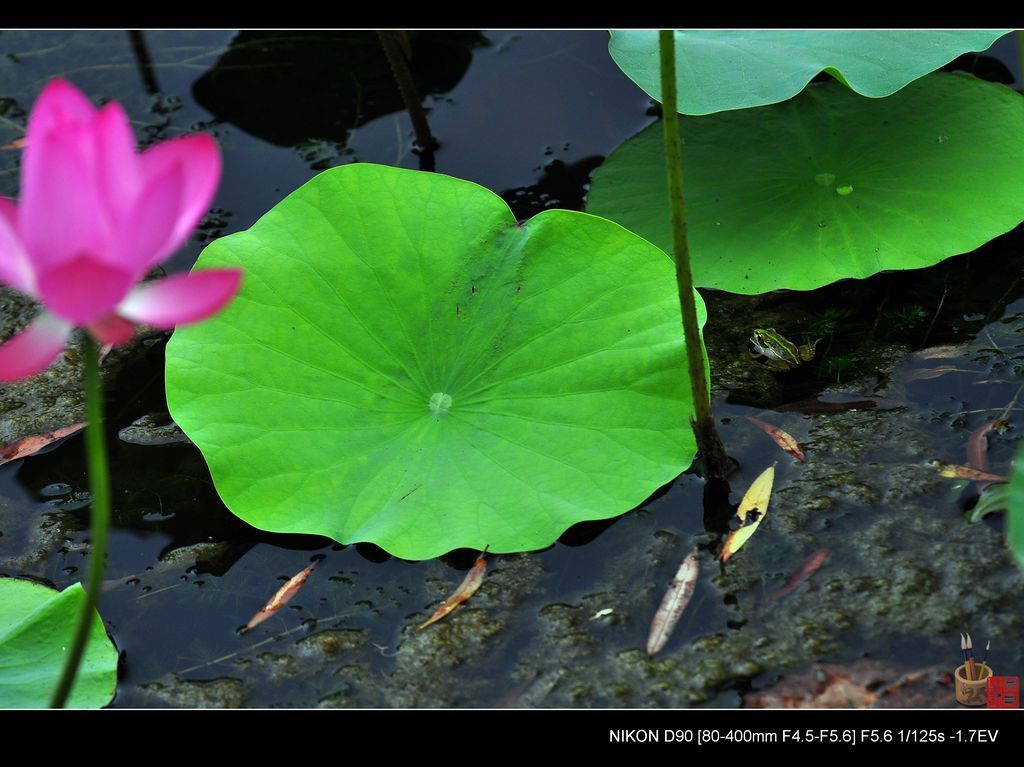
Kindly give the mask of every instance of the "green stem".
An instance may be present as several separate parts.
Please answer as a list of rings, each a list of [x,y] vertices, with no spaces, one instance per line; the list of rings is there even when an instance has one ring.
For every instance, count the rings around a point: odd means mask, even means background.
[[[674,30],[660,30],[659,35],[662,106],[670,208],[677,282],[685,341],[689,375],[695,407],[694,431],[706,478],[725,478],[728,466],[728,458],[713,421],[710,394],[697,313],[687,237],[680,134],[677,108]]]
[[[88,334],[83,331],[82,354],[84,362],[87,425],[85,434],[89,484],[92,498],[90,563],[85,598],[79,614],[74,636],[60,679],[51,699],[50,708],[63,708],[70,694],[88,641],[102,585],[106,556],[111,503],[110,478],[104,431],[102,390],[99,375],[98,346]]]

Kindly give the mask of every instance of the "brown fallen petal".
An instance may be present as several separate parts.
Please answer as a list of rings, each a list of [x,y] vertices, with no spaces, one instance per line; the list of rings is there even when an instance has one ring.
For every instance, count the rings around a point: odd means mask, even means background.
[[[5,150],[19,150],[24,149],[27,145],[26,137],[22,136],[13,140],[5,145],[0,146],[0,149]]]
[[[1000,421],[992,421],[974,430],[969,437],[967,448],[968,463],[971,468],[981,471],[988,471],[987,448],[987,433],[993,429]]]
[[[85,421],[47,432],[30,436],[0,448],[0,465],[22,458],[33,455],[54,442],[76,433],[86,427]]]
[[[806,560],[800,570],[789,579],[779,591],[775,593],[771,600],[775,601],[780,600],[792,591],[817,570],[825,560],[827,553],[825,549],[820,549]]]
[[[774,465],[760,474],[751,485],[744,496],[737,510],[737,515],[744,526],[732,531],[727,537],[719,560],[725,562],[742,547],[753,534],[766,515],[771,496],[774,477]],[[756,519],[746,525],[747,514],[754,511],[759,512]]]
[[[935,465],[941,475],[945,477],[966,479],[975,481],[1008,482],[1010,477],[980,471],[971,467],[959,465],[940,463],[937,462]]]
[[[780,448],[797,459],[802,462],[807,461],[805,455],[802,451],[798,442],[789,434],[780,428],[759,419],[749,416],[744,417],[756,426],[765,431]]]
[[[486,547],[475,562],[454,594],[443,602],[428,620],[418,626],[416,630],[421,630],[436,622],[450,613],[460,604],[466,601],[474,594],[481,584],[486,571]]]
[[[967,447],[968,465],[972,468],[986,473],[989,467],[987,454],[988,444],[987,434],[992,430],[997,428],[1002,431],[1007,425],[1007,418],[1024,388],[1023,384],[1017,391],[1000,415],[989,423],[984,424],[973,431],[969,438]],[[979,481],[976,488],[980,492],[990,485],[991,481]]]
[[[698,550],[695,546],[682,562],[670,586],[664,595],[660,605],[652,621],[646,648],[648,654],[653,656],[663,648],[669,639],[692,596],[699,574]]]
[[[287,602],[291,600],[305,582],[316,565],[312,563],[285,583],[252,618],[242,631],[248,631],[269,618],[284,606]]]
[[[952,676],[935,667],[904,673],[900,669],[875,661],[861,659],[848,666],[828,665],[815,665],[802,671],[787,673],[769,688],[750,692],[744,696],[742,705],[747,708],[928,708],[948,707],[953,694]]]

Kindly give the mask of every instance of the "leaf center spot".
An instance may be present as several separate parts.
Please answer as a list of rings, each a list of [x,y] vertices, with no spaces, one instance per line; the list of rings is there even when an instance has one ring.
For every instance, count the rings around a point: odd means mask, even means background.
[[[816,183],[824,187],[830,187],[835,182],[836,178],[835,174],[824,172],[826,173],[820,173],[815,176]]]
[[[446,417],[452,404],[452,397],[444,392],[437,392],[430,396],[428,406],[433,416],[438,419]]]

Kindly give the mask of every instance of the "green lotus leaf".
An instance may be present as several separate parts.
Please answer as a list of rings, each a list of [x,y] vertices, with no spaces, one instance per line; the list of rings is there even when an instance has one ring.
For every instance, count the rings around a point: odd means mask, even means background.
[[[202,253],[197,266],[243,265],[246,275],[242,291],[228,309],[210,321],[176,331],[167,349],[167,396],[174,419],[205,454],[219,494],[231,511],[262,530],[326,535],[345,543],[369,541],[404,559],[430,558],[461,546],[503,552],[544,548],[576,521],[607,518],[627,511],[688,467],[696,450],[689,424],[692,412],[673,266],[660,250],[611,222],[573,211],[547,210],[520,227],[501,198],[474,184],[445,176],[356,163],[324,172],[283,200],[248,231],[217,240]]]
[[[679,30],[675,33],[677,68],[677,112],[697,116],[782,102],[795,96],[819,73],[827,72],[861,95],[876,98],[889,96],[915,80],[947,64],[962,53],[985,50],[1009,30]],[[612,58],[625,74],[655,100],[661,102],[658,37],[657,30],[612,31],[609,47]]]
[[[13,578],[0,578],[0,708],[40,708],[48,705],[63,668],[67,650],[71,643],[79,611],[86,594],[80,583],[59,592],[41,584]],[[110,702],[116,690],[118,654],[107,635],[101,619],[95,615],[88,644],[67,706],[74,708],[99,708]]]
[[[862,278],[883,270],[921,268],[973,249],[1018,225],[1024,215],[1024,99],[1010,89],[965,75],[934,73],[884,100],[865,100],[837,83],[816,84],[789,102],[757,109],[681,118],[687,221],[695,284],[749,295],[782,288],[809,290],[843,278]],[[614,220],[670,252],[671,238],[664,166],[663,127],[656,122],[617,148],[595,174],[587,203],[587,211]]]
[[[1018,453],[1014,465],[1010,487],[1010,498],[1007,522],[1007,541],[1020,567],[1024,570],[1024,446]]]

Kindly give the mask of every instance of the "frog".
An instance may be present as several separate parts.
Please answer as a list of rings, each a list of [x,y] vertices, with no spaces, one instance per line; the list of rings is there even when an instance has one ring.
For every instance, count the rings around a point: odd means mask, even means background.
[[[774,371],[784,372],[813,359],[819,339],[810,344],[798,346],[781,335],[773,328],[756,328],[753,332],[751,341],[756,351],[751,353],[754,358],[764,358],[764,365]]]

